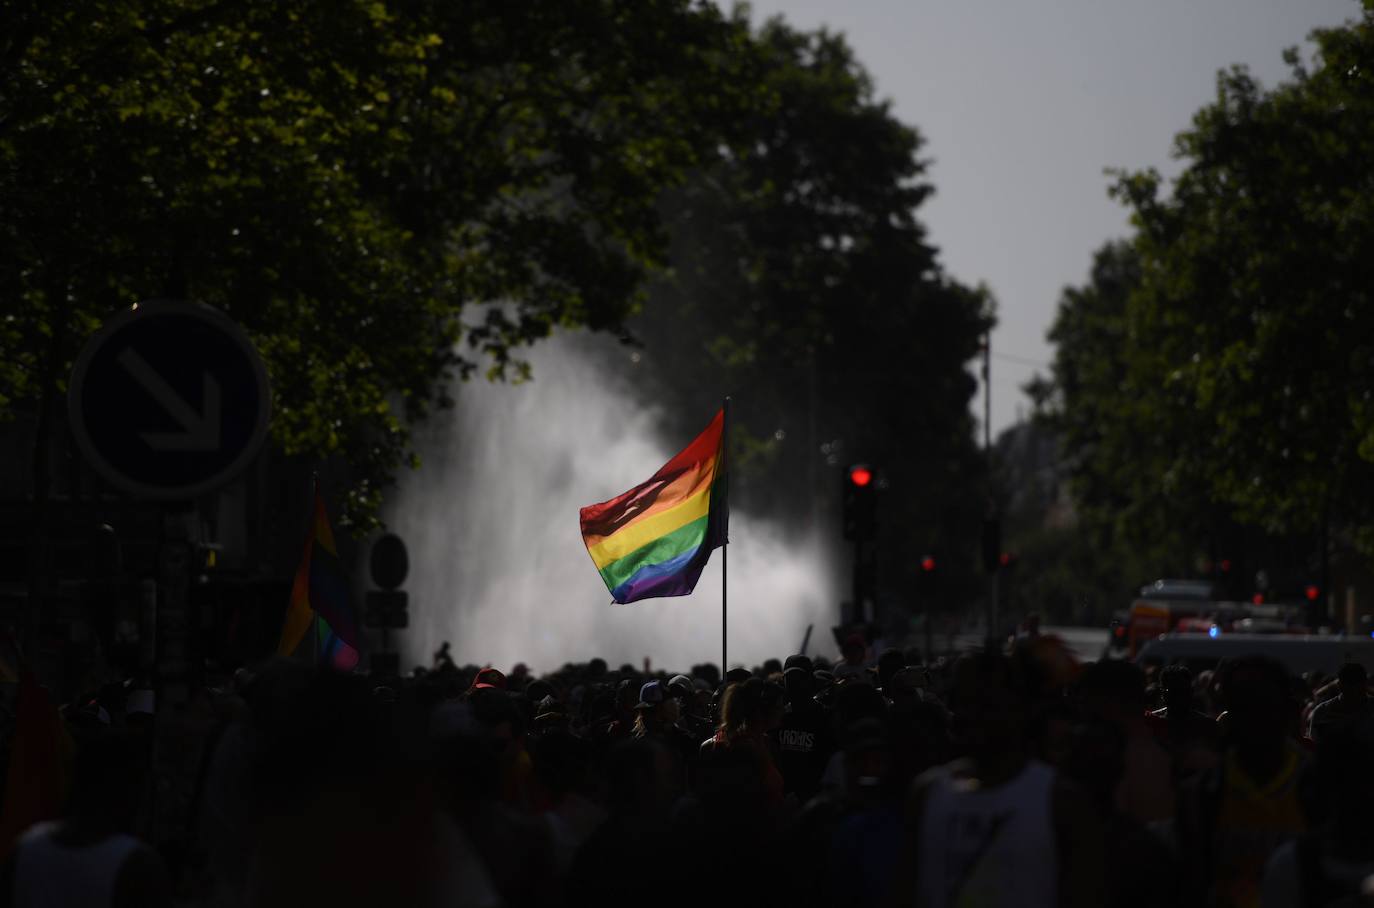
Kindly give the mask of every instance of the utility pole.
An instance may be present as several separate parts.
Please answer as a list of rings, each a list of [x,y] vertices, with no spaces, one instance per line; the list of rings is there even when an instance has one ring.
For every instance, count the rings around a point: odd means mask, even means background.
[[[991,410],[990,374],[991,354],[990,328],[985,334],[983,340],[983,362],[982,375],[984,390],[984,418],[983,422],[986,465],[989,487],[987,513],[988,519],[997,520],[996,506],[991,487],[993,475],[993,460],[991,422],[990,418]],[[997,634],[998,618],[999,579],[997,570],[994,568],[989,571],[989,584],[987,614],[987,635],[991,640]]]

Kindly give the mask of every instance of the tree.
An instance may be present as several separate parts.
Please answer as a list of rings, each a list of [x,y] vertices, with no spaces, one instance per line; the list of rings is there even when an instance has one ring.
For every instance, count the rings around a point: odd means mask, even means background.
[[[1291,80],[1266,91],[1240,66],[1219,73],[1216,100],[1199,111],[1174,146],[1186,165],[1167,195],[1157,172],[1118,173],[1111,192],[1131,209],[1135,232],[1128,243],[1110,244],[1098,253],[1088,285],[1065,291],[1050,339],[1057,344],[1050,420],[1062,433],[1076,473],[1076,493],[1090,524],[1102,527],[1113,544],[1145,545],[1163,562],[1188,565],[1187,551],[1212,557],[1232,546],[1261,551],[1311,547],[1315,559],[1304,570],[1325,572],[1331,541],[1341,532],[1374,553],[1374,310],[1368,305],[1374,261],[1368,254],[1374,235],[1368,161],[1374,147],[1374,7],[1367,7],[1359,22],[1314,33],[1316,52],[1310,72],[1290,50]]]
[[[1142,265],[1142,285],[1130,304],[1130,324],[1134,345],[1149,351],[1131,369],[1137,388],[1154,379],[1153,405],[1180,420],[1171,438],[1189,437],[1175,458],[1179,473],[1203,478],[1211,495],[1241,520],[1278,532],[1304,531],[1333,522],[1360,529],[1368,551],[1373,551],[1374,419],[1374,310],[1368,305],[1374,265],[1367,251],[1374,240],[1374,217],[1366,162],[1374,148],[1374,10],[1345,28],[1316,32],[1317,67],[1309,74],[1290,50],[1293,80],[1266,92],[1240,67],[1219,75],[1217,100],[1196,115],[1192,129],[1178,136],[1177,153],[1190,161],[1167,200],[1159,197],[1159,178],[1152,173],[1121,175],[1114,192],[1132,207]]]
[[[684,0],[532,2],[425,0],[245,3],[228,0],[107,0],[90,4],[8,3],[0,52],[0,191],[6,214],[1,223],[0,416],[29,415],[39,427],[33,486],[40,502],[48,490],[47,442],[71,360],[88,334],[112,311],[150,297],[196,298],[221,308],[246,327],[267,361],[274,394],[273,441],[290,455],[345,459],[357,480],[343,507],[345,524],[371,526],[382,489],[409,455],[409,426],[444,401],[449,376],[523,374],[516,350],[562,324],[614,329],[637,308],[646,274],[663,265],[666,247],[656,201],[688,168],[716,154],[722,129],[752,104],[747,35],[711,7]]]
[[[930,194],[918,131],[896,120],[841,36],[795,31],[776,19],[759,30],[760,83],[770,102],[732,133],[734,151],[700,172],[664,200],[672,230],[672,274],[657,283],[643,317],[630,323],[651,373],[665,377],[653,393],[692,423],[727,391],[736,393],[732,496],[751,511],[773,516],[789,527],[809,527],[813,517],[839,529],[834,507],[841,468],[850,461],[868,461],[880,470],[884,587],[893,593],[910,589],[911,553],[931,548],[950,552],[951,573],[961,553],[972,568],[981,511],[982,462],[974,443],[969,404],[977,385],[967,367],[992,319],[987,292],[962,285],[945,275],[916,211]]]
[[[1140,255],[1132,244],[1116,240],[1097,250],[1087,284],[1064,289],[1048,339],[1057,347],[1052,369],[1053,403],[1041,420],[1056,432],[1067,457],[1084,530],[1108,561],[1153,565],[1155,570],[1189,571],[1200,539],[1207,538],[1212,507],[1203,482],[1206,463],[1186,456],[1196,448],[1191,440],[1180,448],[1180,438],[1206,437],[1206,430],[1193,421],[1194,413],[1159,404],[1154,351],[1131,336],[1130,304],[1142,281]]]

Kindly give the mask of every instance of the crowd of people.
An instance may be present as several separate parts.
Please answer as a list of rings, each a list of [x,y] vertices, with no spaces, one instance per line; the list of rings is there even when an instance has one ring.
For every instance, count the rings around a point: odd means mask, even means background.
[[[1048,639],[1033,636],[928,664],[914,651],[869,652],[862,640],[848,640],[836,662],[799,654],[724,673],[709,663],[680,674],[613,668],[600,658],[545,673],[456,665],[445,651],[404,677],[380,678],[278,659],[244,671],[199,698],[208,722],[186,828],[161,841],[147,831],[152,715],[118,687],[81,698],[61,711],[74,756],[62,814],[13,833],[0,883],[0,906],[133,905],[280,906],[575,906],[603,904],[905,906],[1349,906],[1374,903],[1374,704],[1362,666],[1332,666],[1334,677],[1295,677],[1267,657],[1242,657],[1196,676],[1180,664],[1149,672],[1118,659],[1077,665]],[[12,771],[5,800],[18,797]],[[3,748],[16,760],[13,732]]]

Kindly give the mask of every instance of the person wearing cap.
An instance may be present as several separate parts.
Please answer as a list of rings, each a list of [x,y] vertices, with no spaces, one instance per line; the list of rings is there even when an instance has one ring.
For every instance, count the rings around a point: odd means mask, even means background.
[[[668,695],[666,685],[654,679],[643,684],[640,689],[639,700],[634,707],[635,713],[632,736],[637,739],[649,736],[663,736],[667,729],[674,727],[678,714],[678,705],[676,700]]]
[[[544,697],[535,704],[534,715],[531,721],[534,732],[541,735],[555,731],[567,731],[569,726],[569,717],[563,705],[556,700],[554,696],[549,695]]]
[[[835,748],[831,722],[826,710],[813,700],[817,685],[807,661],[807,667],[794,663],[783,672],[783,682],[787,699],[787,705],[779,725],[772,733],[778,768],[783,778],[785,794],[795,796],[799,804],[804,804],[818,793],[822,774]]]
[[[689,736],[695,750],[696,743],[710,736],[711,732],[711,723],[709,718],[701,714],[702,688],[694,679],[686,675],[679,674],[670,679],[667,686],[669,696],[676,700],[678,704],[677,728]]]
[[[668,687],[662,682],[654,680],[641,685],[639,702],[635,706],[636,716],[633,727],[632,737],[637,740],[649,738],[659,741],[669,749],[680,764],[680,769],[684,782],[690,773],[691,764],[698,748],[694,739],[676,725],[680,715],[679,701],[668,694]]]

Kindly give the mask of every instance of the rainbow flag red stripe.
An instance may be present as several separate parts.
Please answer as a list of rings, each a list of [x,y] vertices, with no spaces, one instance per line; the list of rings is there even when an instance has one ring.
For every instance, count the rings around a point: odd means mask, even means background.
[[[725,543],[728,529],[728,507],[723,462],[724,410],[719,411],[708,427],[648,480],[610,500],[580,509],[581,532],[588,552],[616,603],[626,603],[646,598],[690,595],[713,549]]]

